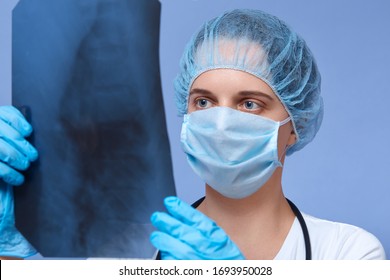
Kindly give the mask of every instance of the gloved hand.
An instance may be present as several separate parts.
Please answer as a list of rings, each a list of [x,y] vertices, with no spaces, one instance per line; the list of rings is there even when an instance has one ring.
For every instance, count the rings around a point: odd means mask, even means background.
[[[4,180],[7,184],[14,185],[21,185],[24,180],[23,176],[16,170],[26,170],[32,161],[36,160],[38,156],[38,151],[24,138],[31,134],[32,130],[31,126],[17,109],[11,106],[1,106],[0,109],[0,178]]]
[[[8,186],[1,182],[0,185],[0,256],[24,258],[31,256],[37,253],[37,252],[28,242],[15,227],[14,214],[14,210],[13,193],[12,186]]]
[[[224,231],[209,218],[194,208],[175,197],[167,197],[164,202],[169,214],[161,212],[155,212],[151,217],[152,224],[159,230],[151,234],[150,239],[153,245],[160,250],[162,259],[167,260],[225,260],[242,260],[244,257],[236,245],[230,239]]]
[[[35,249],[29,244],[15,227],[14,216],[13,189],[12,185],[19,185],[23,183],[24,179],[22,175],[16,170],[23,170],[27,169],[31,161],[37,160],[38,153],[34,147],[23,138],[27,136],[32,132],[32,128],[19,111],[11,106],[2,106],[0,109],[0,179],[5,180],[0,182],[0,256],[19,257],[24,258],[32,255],[36,253]]]

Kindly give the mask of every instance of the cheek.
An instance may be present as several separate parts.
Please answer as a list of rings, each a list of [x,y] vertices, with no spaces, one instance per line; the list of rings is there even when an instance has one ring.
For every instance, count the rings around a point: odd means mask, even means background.
[[[187,109],[187,114],[191,113],[191,112],[195,111],[196,108],[194,107],[193,100],[190,98],[188,98]]]
[[[194,112],[196,109],[196,107],[190,102],[189,101],[187,112],[187,114]]]
[[[290,124],[286,124],[286,125],[279,127],[278,136],[278,154],[279,160],[284,154],[285,156],[285,150],[287,146],[291,132],[291,128],[290,130],[291,125]]]

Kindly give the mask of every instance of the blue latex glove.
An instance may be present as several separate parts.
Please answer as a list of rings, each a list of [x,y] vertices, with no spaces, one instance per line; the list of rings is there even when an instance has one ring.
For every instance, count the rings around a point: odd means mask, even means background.
[[[11,106],[1,106],[0,109],[0,178],[4,180],[7,184],[14,185],[21,185],[24,180],[23,176],[16,170],[25,170],[29,167],[30,162],[36,160],[38,156],[38,151],[24,138],[31,134],[32,130],[31,126],[17,109]]]
[[[24,177],[18,171],[27,169],[32,161],[36,160],[38,156],[38,151],[24,138],[32,133],[32,128],[19,111],[13,107],[9,106],[2,106],[0,109],[0,177],[3,181],[0,180],[0,256],[20,257],[23,258],[30,256],[36,253],[35,249],[28,243],[15,227],[14,216],[14,209],[12,185],[19,185],[23,183]]]
[[[37,253],[37,252],[28,242],[15,227],[14,215],[14,211],[13,194],[12,186],[6,186],[2,181],[0,184],[0,256],[16,257],[21,258],[25,258],[33,255]]]
[[[245,259],[237,246],[233,243],[224,231],[209,218],[194,208],[175,197],[168,197],[163,201],[169,213],[155,212],[151,217],[152,224],[159,230],[151,234],[150,240],[155,247],[160,250],[162,259],[167,260],[241,260]]]

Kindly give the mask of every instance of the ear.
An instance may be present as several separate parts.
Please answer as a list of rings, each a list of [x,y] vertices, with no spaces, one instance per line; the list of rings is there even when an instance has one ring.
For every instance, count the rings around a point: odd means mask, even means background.
[[[295,144],[297,139],[296,135],[294,131],[295,130],[292,130],[288,140],[288,146],[291,146]]]

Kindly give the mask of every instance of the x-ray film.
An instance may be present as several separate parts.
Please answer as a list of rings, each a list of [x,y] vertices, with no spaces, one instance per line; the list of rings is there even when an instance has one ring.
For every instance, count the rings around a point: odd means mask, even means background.
[[[160,81],[158,49],[159,45],[160,6],[159,0],[21,0],[13,11],[12,97],[13,105],[22,110],[33,126],[35,132],[29,139],[39,151],[39,158],[25,174],[26,180],[23,186],[15,188],[15,204],[16,226],[33,246],[45,257],[83,257],[152,258],[154,250],[149,241],[149,235],[153,229],[149,220],[151,213],[157,210],[163,210],[163,198],[175,193]]]

